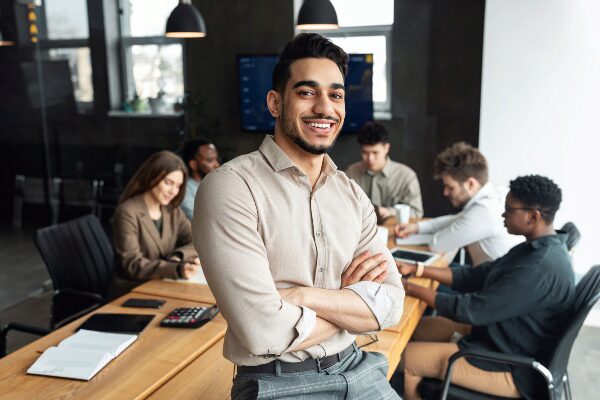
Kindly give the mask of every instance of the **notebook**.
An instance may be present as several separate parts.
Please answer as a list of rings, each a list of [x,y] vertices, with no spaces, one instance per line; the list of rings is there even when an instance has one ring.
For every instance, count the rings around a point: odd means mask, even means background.
[[[88,381],[106,365],[120,354],[136,340],[138,336],[134,334],[120,334],[92,331],[80,328],[76,333],[60,342],[58,346],[48,348],[27,371],[28,374],[42,375],[69,378]]]
[[[432,242],[433,235],[429,234],[412,234],[404,238],[396,238],[396,245],[428,245]]]

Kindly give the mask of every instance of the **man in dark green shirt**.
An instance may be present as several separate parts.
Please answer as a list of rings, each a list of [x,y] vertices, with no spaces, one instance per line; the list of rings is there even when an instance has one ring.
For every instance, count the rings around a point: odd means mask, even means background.
[[[525,236],[526,241],[512,248],[505,256],[474,268],[443,269],[399,264],[400,272],[404,275],[416,273],[449,286],[460,294],[437,293],[430,289],[404,282],[407,295],[419,298],[437,310],[439,317],[424,318],[414,334],[414,341],[407,346],[403,359],[405,393],[407,400],[418,399],[417,385],[424,376],[443,379],[449,356],[460,349],[481,349],[533,357],[543,363],[549,361],[547,351],[556,341],[566,320],[567,314],[575,295],[574,277],[568,252],[565,244],[566,234],[554,231],[553,220],[561,200],[561,190],[549,178],[533,175],[517,178],[511,182],[503,216],[509,233]],[[526,370],[484,361],[462,359],[457,362],[452,383],[471,389],[499,396],[538,399],[543,392],[533,375]]]

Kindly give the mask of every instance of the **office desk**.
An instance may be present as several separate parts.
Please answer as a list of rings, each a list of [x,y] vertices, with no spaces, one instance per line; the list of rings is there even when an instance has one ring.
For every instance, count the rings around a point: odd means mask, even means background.
[[[129,293],[93,312],[152,314],[156,316],[133,344],[89,381],[82,381],[44,376],[26,375],[26,371],[45,349],[57,344],[72,333],[91,313],[10,354],[0,360],[0,399],[39,399],[62,398],[85,399],[144,399],[177,374],[222,338],[226,329],[226,324],[220,315],[199,329],[182,329],[164,328],[159,326],[160,320],[175,307],[189,307],[207,305],[202,303],[169,298],[163,308],[156,310],[119,307],[128,297],[147,298],[153,297],[138,293]]]
[[[133,293],[137,293],[149,295],[162,298],[170,298],[212,304],[216,304],[214,297],[207,285],[196,284],[189,282],[181,282],[169,280],[152,280],[135,287],[132,291]]]
[[[160,328],[159,321],[174,308],[214,304],[214,298],[206,285],[155,280],[139,286],[130,293],[93,312],[107,312],[155,314],[155,318],[135,343],[88,382],[40,376],[26,375],[26,371],[43,350],[58,343],[73,332],[89,315],[82,318],[7,356],[0,360],[0,399],[101,398],[112,399],[229,399],[234,370],[234,366],[222,356],[223,338],[227,324],[220,315],[199,329],[178,329]],[[382,352],[389,360],[388,380],[392,375],[400,360],[401,354],[417,325],[426,306],[423,302],[411,297],[405,297],[403,316],[399,324],[377,333],[378,341],[367,346],[364,350]],[[163,298],[168,301],[161,310],[123,308],[119,306],[129,297],[146,298]],[[446,267],[455,253],[448,253],[438,259],[432,266]],[[411,278],[411,282],[424,286],[435,288],[437,284],[427,279]],[[368,336],[359,336],[356,341],[361,345],[369,341]],[[395,242],[391,236],[388,246],[394,247]],[[423,249],[423,246],[409,246]]]

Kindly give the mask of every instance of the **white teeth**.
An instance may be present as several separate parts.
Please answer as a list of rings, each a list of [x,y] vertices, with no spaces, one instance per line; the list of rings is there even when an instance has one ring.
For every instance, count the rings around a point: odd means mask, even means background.
[[[308,123],[309,126],[325,129],[327,129],[331,127],[331,124],[327,124],[313,123]]]

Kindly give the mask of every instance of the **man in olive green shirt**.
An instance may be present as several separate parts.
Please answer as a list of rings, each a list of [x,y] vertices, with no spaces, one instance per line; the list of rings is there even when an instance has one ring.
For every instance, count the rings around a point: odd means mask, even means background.
[[[370,199],[373,205],[377,207],[377,212],[381,220],[395,214],[394,205],[399,204],[409,205],[411,209],[411,217],[419,218],[423,216],[423,209],[420,186],[416,173],[408,166],[391,160],[388,156],[390,145],[388,141],[388,132],[384,126],[373,122],[367,122],[358,133],[358,141],[361,147],[362,161],[352,164],[346,171],[347,176],[356,181]]]

